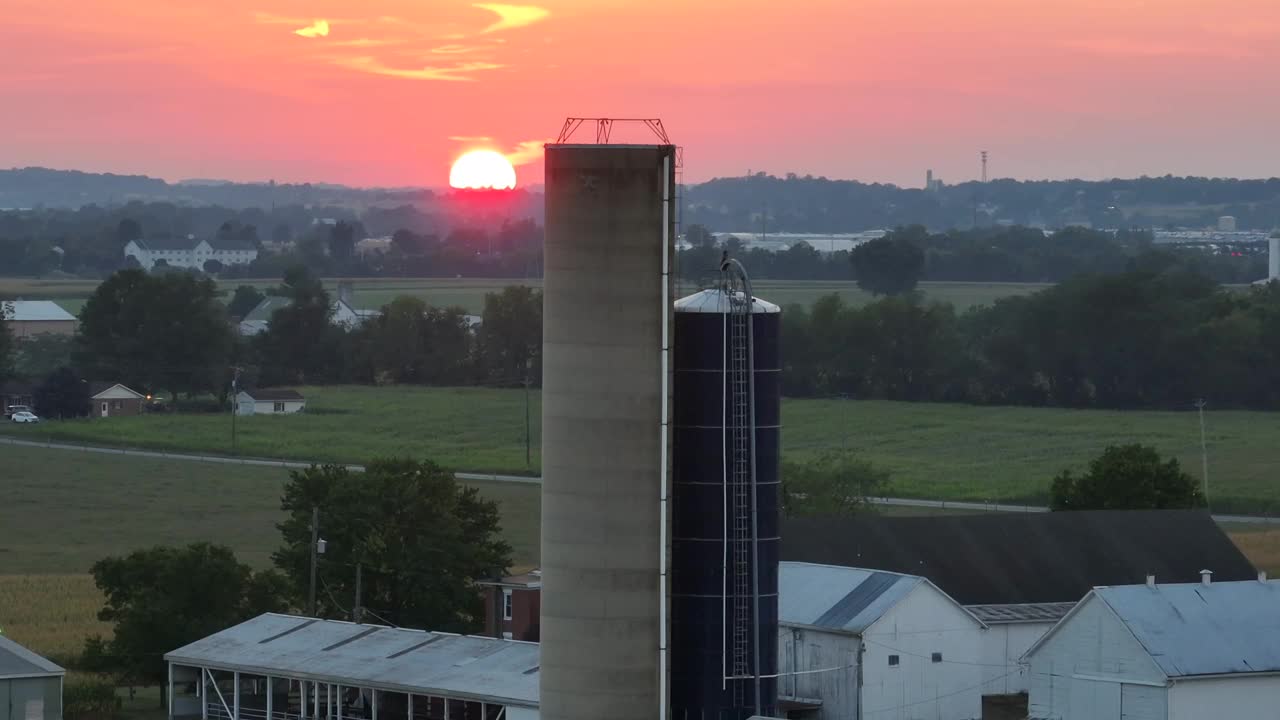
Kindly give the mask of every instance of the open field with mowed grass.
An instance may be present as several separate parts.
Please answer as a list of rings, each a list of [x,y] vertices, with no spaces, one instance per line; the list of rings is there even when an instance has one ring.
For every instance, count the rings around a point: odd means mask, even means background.
[[[486,293],[497,292],[510,285],[542,286],[539,279],[431,278],[352,278],[355,303],[360,307],[377,308],[402,295],[415,296],[434,306],[459,306],[474,314],[481,313]],[[800,304],[808,306],[820,297],[835,293],[852,306],[871,302],[872,296],[862,291],[851,281],[796,281],[760,280],[755,283],[756,294],[780,305]],[[1031,293],[1049,286],[1035,283],[922,282],[919,288],[927,298],[952,303],[960,311],[979,305],[990,305],[999,297]],[[0,278],[0,296],[55,300],[70,312],[77,313],[97,286],[98,280],[47,280],[27,278]],[[276,280],[220,280],[219,287],[228,298],[236,286],[246,284],[263,289],[280,284]],[[681,281],[676,288],[681,295],[698,289],[692,282]],[[328,279],[324,282],[331,292],[335,290],[338,279]]]
[[[1076,410],[871,401],[787,399],[783,406],[783,445],[786,458],[803,461],[830,452],[849,452],[893,470],[892,494],[909,497],[1006,502],[1045,502],[1052,477],[1065,469],[1081,469],[1108,444],[1138,442],[1155,446],[1161,453],[1177,457],[1191,474],[1200,475],[1199,426],[1194,412]],[[525,395],[522,389],[333,386],[301,388],[309,400],[306,414],[241,418],[237,423],[237,451],[245,456],[354,463],[387,456],[427,457],[453,469],[510,473],[539,472],[540,394],[530,395],[532,467],[525,466]],[[1280,413],[1223,411],[1207,413],[1212,507],[1221,513],[1280,513],[1280,486],[1275,481],[1275,468],[1280,466]],[[230,415],[197,415],[158,415],[45,423],[38,426],[0,426],[0,432],[23,438],[179,451],[231,454]]]

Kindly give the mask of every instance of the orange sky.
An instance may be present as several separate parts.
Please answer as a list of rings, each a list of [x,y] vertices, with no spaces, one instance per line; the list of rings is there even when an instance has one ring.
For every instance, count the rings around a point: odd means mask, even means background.
[[[485,144],[533,163],[517,168],[522,181],[540,181],[539,144],[555,135],[566,115],[659,116],[686,153],[687,180],[764,170],[919,185],[928,167],[950,182],[972,178],[978,171],[977,150],[991,150],[993,176],[1091,178],[1163,173],[1259,177],[1280,174],[1280,92],[1280,3],[1275,0],[709,0],[545,0],[532,5],[432,0],[7,0],[0,30],[0,166],[38,165],[183,178],[339,182],[364,185],[445,185],[450,160],[464,149]]]

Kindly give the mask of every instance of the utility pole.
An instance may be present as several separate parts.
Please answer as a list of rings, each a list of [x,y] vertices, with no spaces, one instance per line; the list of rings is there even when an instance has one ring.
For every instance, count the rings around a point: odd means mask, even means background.
[[[318,506],[313,506],[311,529],[310,562],[309,607],[309,612],[312,617],[316,617],[317,610],[316,601],[317,572],[319,539],[319,511]]]
[[[1203,491],[1205,499],[1206,505],[1208,504],[1209,494],[1209,471],[1207,455],[1207,447],[1205,430],[1204,409],[1208,403],[1203,399],[1199,399],[1194,403],[1198,410],[1202,456],[1202,468],[1204,488]]]
[[[238,381],[243,368],[240,367],[231,367],[234,372],[231,385],[232,397],[231,447],[233,456],[237,453],[236,446],[236,417],[238,413]]]
[[[988,181],[988,159],[989,153],[985,149],[980,152],[981,157],[982,171],[982,175],[981,179],[984,186]]]
[[[524,382],[525,394],[525,434],[526,456],[526,469],[531,469],[531,437],[530,394],[531,380],[530,371],[531,359],[526,359],[526,370]]]
[[[362,622],[363,617],[362,596],[362,563],[357,562],[356,566],[355,597],[353,607],[353,622],[358,624]]]

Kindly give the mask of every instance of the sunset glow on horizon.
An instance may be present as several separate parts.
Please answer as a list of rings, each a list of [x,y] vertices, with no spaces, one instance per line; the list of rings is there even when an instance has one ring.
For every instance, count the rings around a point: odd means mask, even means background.
[[[1256,177],[1280,174],[1280,146],[1272,138],[1280,117],[1280,99],[1269,89],[1280,62],[1280,4],[1272,0],[1223,0],[1219,2],[1112,0],[804,0],[786,5],[758,0],[513,0],[509,2],[368,0],[227,0],[203,3],[13,0],[0,36],[7,58],[0,66],[0,156],[6,166],[41,166],[182,178],[334,182],[356,185],[445,185],[453,159],[469,147],[491,146],[516,164],[522,177],[540,177],[541,147],[569,115],[661,117],[673,141],[685,147],[686,181],[763,171],[921,185],[927,168],[949,183],[976,177],[979,149],[990,150],[992,177],[1047,178],[1180,174]],[[615,141],[652,142],[651,137],[618,129]]]
[[[515,189],[517,180],[516,173],[509,159],[495,151],[482,149],[466,152],[456,160],[450,170],[449,186],[456,189],[489,189],[496,190]]]

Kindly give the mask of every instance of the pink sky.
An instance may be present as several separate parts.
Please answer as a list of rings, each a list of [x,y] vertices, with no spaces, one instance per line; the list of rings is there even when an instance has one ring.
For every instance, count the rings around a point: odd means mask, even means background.
[[[182,178],[337,182],[360,185],[444,185],[451,161],[463,150],[484,145],[515,156],[521,182],[541,181],[537,150],[569,115],[659,116],[686,154],[686,180],[764,170],[920,185],[927,167],[949,182],[977,175],[979,149],[991,151],[993,176],[1025,178],[1102,177],[1173,174],[1262,177],[1280,174],[1280,94],[1273,89],[1280,66],[1280,2],[1268,0],[691,0],[541,0],[535,5],[474,3],[467,0],[8,0],[0,30],[0,166],[37,165]]]

